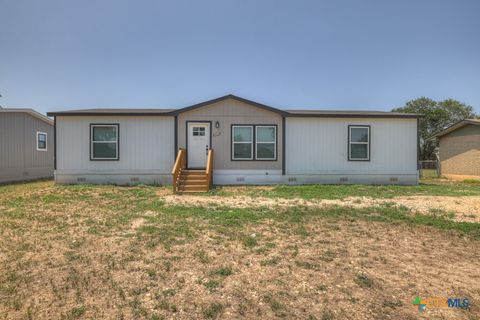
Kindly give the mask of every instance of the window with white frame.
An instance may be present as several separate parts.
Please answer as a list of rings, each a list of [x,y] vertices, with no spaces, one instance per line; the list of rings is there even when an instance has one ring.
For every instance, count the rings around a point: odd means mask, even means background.
[[[253,126],[234,125],[232,128],[232,160],[253,160]]]
[[[349,152],[348,156],[350,161],[370,161],[370,126],[351,125],[347,128],[349,128]]]
[[[119,160],[119,124],[91,124],[90,127],[91,132],[90,133],[91,141],[90,148],[91,160]]]
[[[255,151],[255,159],[260,160],[276,160],[276,126],[256,126]]]
[[[36,142],[37,140],[36,147],[37,151],[47,151],[47,133],[43,132],[36,132]]]

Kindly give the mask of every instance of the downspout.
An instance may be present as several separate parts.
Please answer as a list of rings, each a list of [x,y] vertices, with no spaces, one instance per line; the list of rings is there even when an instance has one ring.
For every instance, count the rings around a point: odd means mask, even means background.
[[[176,115],[174,117],[174,162],[176,161],[178,146],[178,119]]]
[[[57,142],[56,135],[57,137],[56,130],[56,116],[54,116],[54,171],[58,170],[57,169]]]
[[[283,145],[282,146],[282,175],[285,175],[286,173],[286,124],[286,120],[284,115],[282,118],[282,140]]]
[[[417,118],[417,158],[416,156],[417,162],[417,174],[419,177],[421,172],[420,161],[420,152],[421,154],[420,147],[420,127],[419,129],[420,122],[420,118]]]

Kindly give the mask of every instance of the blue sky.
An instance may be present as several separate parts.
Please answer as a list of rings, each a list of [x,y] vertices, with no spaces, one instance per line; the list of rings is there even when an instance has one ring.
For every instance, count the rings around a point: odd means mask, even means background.
[[[99,107],[181,107],[231,93],[279,108],[364,109],[389,110],[419,96],[427,96],[439,100],[451,97],[471,105],[480,112],[480,0],[391,0],[289,1],[279,0],[194,0],[190,1],[58,0],[0,0],[0,94],[0,105],[7,107],[32,107],[42,112],[67,109]]]

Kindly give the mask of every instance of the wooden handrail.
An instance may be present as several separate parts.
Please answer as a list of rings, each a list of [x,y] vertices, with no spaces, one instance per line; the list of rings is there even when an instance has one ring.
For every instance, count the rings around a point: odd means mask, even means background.
[[[208,189],[209,187],[209,190],[213,183],[213,153],[214,155],[213,149],[209,149],[208,151],[207,162],[206,170],[207,180],[209,185]]]
[[[173,188],[173,190],[174,194],[177,190],[178,186],[178,177],[180,173],[180,171],[186,167],[186,150],[181,148],[180,148],[173,168],[172,171],[172,176],[173,180],[172,182]]]

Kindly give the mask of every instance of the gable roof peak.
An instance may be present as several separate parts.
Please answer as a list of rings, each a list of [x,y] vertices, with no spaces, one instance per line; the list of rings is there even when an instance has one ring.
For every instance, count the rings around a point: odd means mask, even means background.
[[[279,114],[283,116],[288,115],[288,112],[260,103],[237,96],[233,94],[228,94],[211,100],[209,100],[202,102],[189,106],[175,110],[172,114],[177,114],[192,110],[222,101],[229,99],[233,99],[247,104]]]
[[[465,119],[455,123],[441,131],[434,135],[438,138],[448,134],[449,133],[461,128],[467,125],[476,125],[480,126],[480,119]]]

